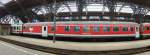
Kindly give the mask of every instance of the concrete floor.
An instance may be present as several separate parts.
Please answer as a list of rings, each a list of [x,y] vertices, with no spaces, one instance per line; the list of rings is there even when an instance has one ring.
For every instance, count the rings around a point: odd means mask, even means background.
[[[117,50],[130,49],[134,48],[138,48],[150,46],[150,39],[145,40],[133,41],[116,42],[75,42],[61,41],[56,41],[56,43],[52,43],[54,42],[51,40],[40,39],[32,38],[25,37],[19,36],[0,36],[2,38],[13,40],[20,42],[27,43],[35,45],[47,47],[54,48],[65,49],[69,50],[73,50],[88,51],[104,51]]]
[[[97,50],[101,49],[104,50],[102,49],[107,49],[108,47],[109,51],[111,48],[111,50],[117,48],[123,49],[122,48],[122,47],[126,48],[137,47],[135,48],[139,47],[138,48],[142,46],[149,46],[150,42],[149,42],[150,40],[135,41],[131,42],[115,42],[101,43],[103,42],[97,43],[83,43],[75,42],[71,42],[57,41],[56,43],[52,43],[52,42],[51,40],[37,39],[33,38],[29,38],[17,36],[0,36],[1,37],[10,39],[22,42],[29,43],[37,45],[46,46],[57,48],[67,48],[65,49],[69,48],[72,49],[72,48],[76,50],[77,49],[83,50],[87,50],[94,49],[94,50],[99,49]],[[30,49],[18,46],[11,44],[1,41],[0,42],[0,55],[57,55],[55,54],[46,53]],[[145,53],[135,54],[136,55],[150,55],[150,52],[143,52]],[[85,47],[88,49],[83,49],[83,47]],[[92,46],[92,48],[90,47],[88,46]],[[108,46],[107,48],[105,47]]]
[[[55,55],[57,54],[52,54],[38,51],[26,48],[15,45],[1,41],[0,42],[0,55]],[[136,55],[149,55],[150,53],[150,52],[143,52],[145,53],[135,54]]]
[[[11,44],[1,41],[0,42],[0,55],[54,55],[56,54],[52,54],[38,51],[30,49],[29,49],[22,47]]]
[[[134,55],[150,55],[150,51],[146,52],[137,54]]]

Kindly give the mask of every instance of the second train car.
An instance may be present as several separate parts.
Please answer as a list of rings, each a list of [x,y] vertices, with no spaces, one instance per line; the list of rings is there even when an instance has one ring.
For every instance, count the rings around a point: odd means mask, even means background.
[[[43,22],[31,23],[27,23],[20,25],[12,25],[12,33],[16,34],[31,35],[39,35],[45,37],[50,37],[54,35],[54,31],[55,31],[57,37],[67,37],[84,38],[115,38],[120,37],[118,38],[123,37],[130,37],[139,38],[141,34],[144,35],[148,35],[150,34],[150,30],[147,31],[147,30],[141,32],[140,28],[141,30],[140,24],[133,22],[127,22],[111,21],[68,21],[66,22],[56,22],[56,28],[55,27],[53,22]],[[150,27],[150,25],[148,24],[144,24],[143,27],[148,27],[146,26]],[[56,32],[55,30],[56,29]]]

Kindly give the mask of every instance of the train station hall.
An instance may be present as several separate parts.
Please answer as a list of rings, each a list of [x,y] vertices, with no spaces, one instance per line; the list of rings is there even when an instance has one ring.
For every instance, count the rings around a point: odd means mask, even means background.
[[[150,1],[148,0],[0,0],[0,55],[149,55],[150,53]]]

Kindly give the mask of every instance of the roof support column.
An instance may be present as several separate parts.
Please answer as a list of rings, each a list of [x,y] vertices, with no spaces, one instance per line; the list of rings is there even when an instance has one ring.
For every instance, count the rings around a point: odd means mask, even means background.
[[[78,9],[79,16],[79,20],[82,20],[82,16],[84,5],[85,4],[84,0],[76,0],[77,5]]]
[[[135,18],[135,22],[140,23],[144,22],[143,21],[143,18],[147,11],[145,10],[147,9],[140,6],[137,6],[133,4],[132,3],[131,7],[133,10],[133,16],[135,16],[136,20]]]
[[[22,11],[25,16],[23,17],[27,18],[27,22],[30,22],[30,19],[26,16],[28,16],[23,6],[22,7],[18,0],[13,0],[15,1],[16,1],[16,2]]]
[[[107,6],[109,10],[110,13],[112,14],[114,14],[114,13],[116,9],[117,8],[115,8],[117,4],[116,5],[116,0],[104,0],[103,2],[105,7],[106,6]],[[112,20],[114,16],[115,15],[112,15],[111,19],[109,20]]]

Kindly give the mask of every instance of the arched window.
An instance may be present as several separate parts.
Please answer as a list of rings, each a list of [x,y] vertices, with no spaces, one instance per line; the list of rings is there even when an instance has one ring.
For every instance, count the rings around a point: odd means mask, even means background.
[[[104,6],[102,5],[104,4],[87,4],[86,8],[85,6],[83,10],[84,11],[97,11],[102,12],[102,11],[106,12],[110,12],[109,11],[108,7]],[[104,9],[104,10],[103,11],[103,9]]]
[[[77,7],[75,2],[68,2],[66,6],[66,4],[63,4],[58,8],[57,13],[60,12],[77,12]]]

